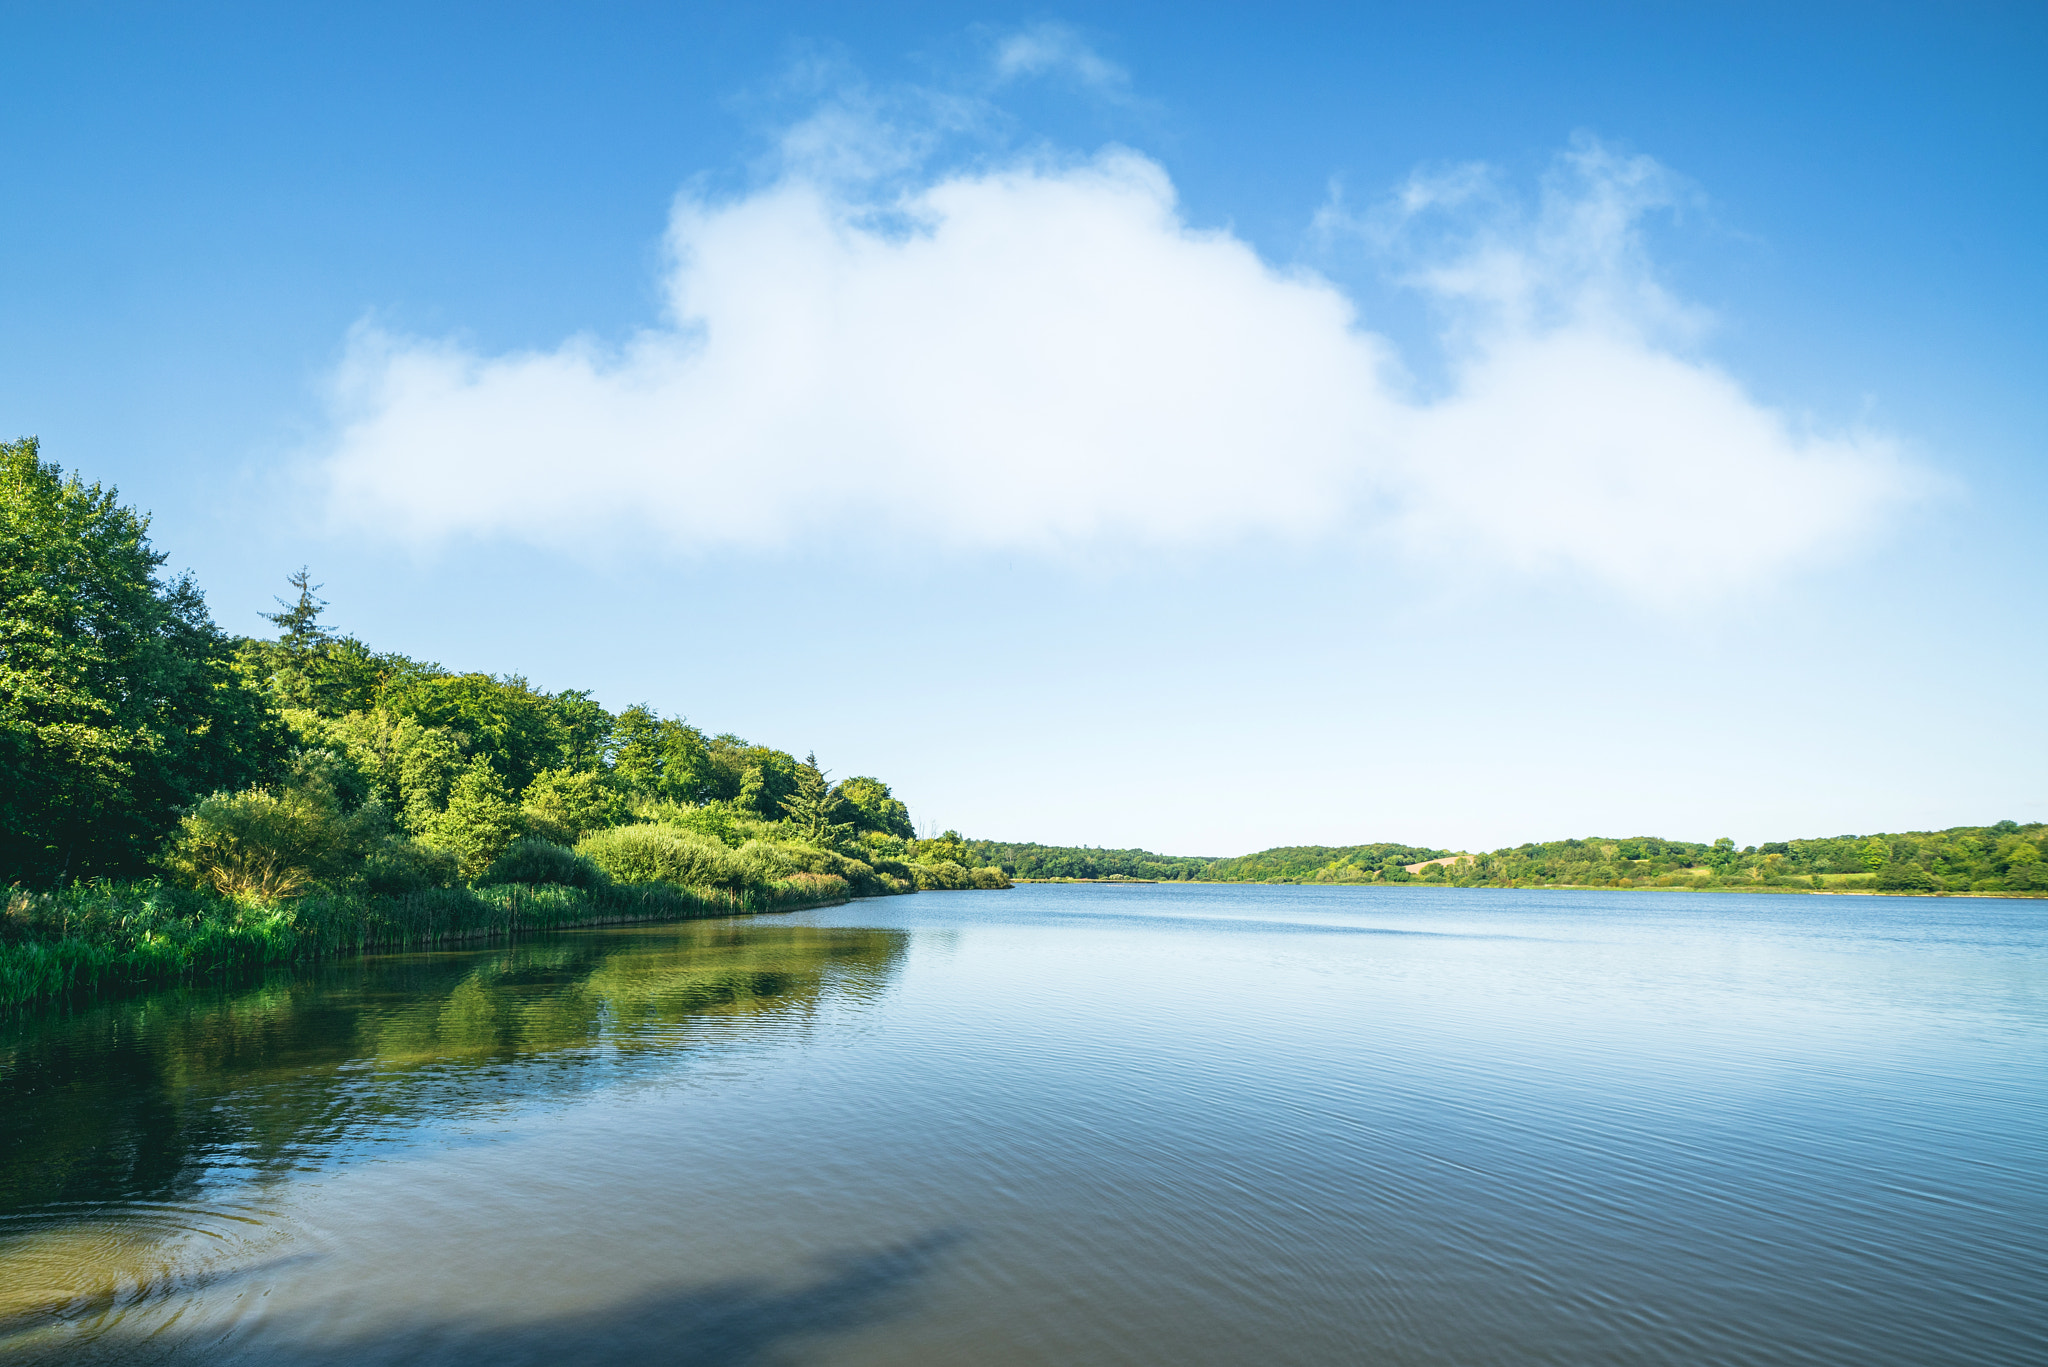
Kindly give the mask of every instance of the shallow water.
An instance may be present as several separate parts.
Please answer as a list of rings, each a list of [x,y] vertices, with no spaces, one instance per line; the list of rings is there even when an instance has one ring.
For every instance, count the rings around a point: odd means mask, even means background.
[[[178,990],[0,1027],[0,1355],[61,1362],[1269,1364],[2040,1363],[2048,1351],[2048,903],[2006,901],[1350,888],[1038,886],[1002,893],[924,894],[783,917],[562,933],[496,949],[382,956],[229,988]]]

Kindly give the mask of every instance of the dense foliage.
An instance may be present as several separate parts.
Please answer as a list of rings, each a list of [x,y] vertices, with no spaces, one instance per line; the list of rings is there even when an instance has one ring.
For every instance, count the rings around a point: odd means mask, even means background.
[[[1206,877],[1218,881],[1268,881],[1278,879],[1306,882],[1367,882],[1393,874],[1397,879],[1403,866],[1440,857],[1449,852],[1430,848],[1385,843],[1344,847],[1283,847],[1235,858],[1212,861]]]
[[[849,895],[843,880],[804,875],[739,892],[669,884],[575,886],[506,884],[429,890],[394,896],[320,891],[274,905],[234,899],[151,880],[98,881],[49,892],[10,889],[0,905],[0,1007],[14,1007],[67,992],[143,986],[202,973],[312,960],[373,949],[411,948],[507,937],[522,932],[635,921],[675,921],[816,905]]]
[[[1774,842],[1739,848],[1727,837],[1708,844],[1641,837],[1555,841],[1499,850],[1441,867],[1434,877],[1462,885],[1497,883],[1740,888],[1806,888],[1895,892],[1991,892],[2038,893],[2048,889],[2048,826],[2003,821],[1987,826],[1955,827],[1943,831],[1848,835]]]
[[[676,907],[758,908],[943,887],[1007,887],[1001,871],[916,855],[909,811],[881,779],[860,775],[835,784],[817,762],[635,705],[613,715],[583,690],[544,691],[520,676],[448,670],[331,630],[308,571],[293,574],[268,638],[231,638],[214,625],[190,576],[166,579],[143,518],[108,489],[66,476],[30,440],[0,445],[0,883],[9,913],[0,928],[0,1001],[98,977],[148,978],[156,965],[290,956],[339,941],[308,930],[314,907],[355,907],[356,943],[378,942],[379,899],[477,909],[480,888],[554,888],[571,921],[677,893]],[[528,923],[478,912],[456,921],[484,928]]]
[[[1140,878],[1235,882],[1430,883],[1457,886],[1595,886],[1910,892],[2048,893],[2048,825],[2002,821],[1990,826],[1954,827],[1943,831],[1852,835],[1774,842],[1738,849],[1731,838],[1703,844],[1652,837],[1590,838],[1526,844],[1475,855],[1395,844],[1282,847],[1236,858],[1206,859],[1158,855],[1140,850],[1115,851],[969,840],[950,832],[938,841],[916,842],[922,858],[951,849],[971,852],[1018,878]]]
[[[927,861],[948,861],[968,867],[997,866],[1013,877],[1029,879],[1128,879],[1174,881],[1205,878],[1214,861],[1204,858],[1164,856],[1137,849],[1110,850],[1091,847],[1065,847],[961,838],[957,832],[949,831],[938,837],[913,842],[912,849],[917,858]]]
[[[119,504],[115,491],[83,482],[40,459],[36,441],[0,443],[0,883],[19,880],[50,884],[86,877],[144,873],[184,807],[216,790],[239,788],[268,773],[283,757],[289,740],[278,716],[233,668],[233,646],[212,623],[190,577],[161,578],[164,556],[149,547],[146,518]]]

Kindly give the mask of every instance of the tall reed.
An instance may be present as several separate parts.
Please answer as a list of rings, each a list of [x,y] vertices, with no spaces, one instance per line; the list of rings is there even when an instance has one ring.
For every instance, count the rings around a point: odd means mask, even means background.
[[[319,892],[273,906],[246,903],[154,882],[85,884],[52,893],[10,888],[0,909],[0,1010],[63,996],[122,992],[161,982],[370,951],[424,948],[577,926],[696,919],[814,906],[844,900],[850,891],[845,880],[829,875],[801,874],[737,892],[657,883],[582,888],[512,884],[424,891],[395,896]]]

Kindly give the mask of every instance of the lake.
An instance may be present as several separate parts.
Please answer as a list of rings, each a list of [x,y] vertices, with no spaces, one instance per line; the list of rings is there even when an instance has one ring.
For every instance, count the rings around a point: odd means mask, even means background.
[[[178,989],[0,1025],[0,1357],[33,1362],[896,1364],[2042,1364],[2048,1345],[2048,902],[1318,886],[1028,886],[1010,892],[929,893],[778,917],[568,932],[490,948],[378,956],[226,986]]]

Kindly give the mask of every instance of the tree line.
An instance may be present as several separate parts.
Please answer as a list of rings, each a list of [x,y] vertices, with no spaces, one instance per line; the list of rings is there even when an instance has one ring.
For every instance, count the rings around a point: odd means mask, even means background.
[[[1898,893],[2048,893],[2048,826],[2005,821],[1928,831],[1841,835],[1770,842],[1738,848],[1731,837],[1695,843],[1654,837],[1590,838],[1527,844],[1474,856],[1429,872],[1435,879],[1459,885],[1687,886],[1724,889],[1859,890]]]
[[[518,675],[458,671],[376,647],[328,625],[318,583],[302,568],[261,638],[222,631],[190,575],[168,576],[144,515],[121,503],[116,490],[66,474],[30,439],[0,445],[0,886],[56,890],[98,880],[162,879],[232,899],[271,903],[316,891],[393,895],[511,880],[572,886],[610,879],[735,889],[802,875],[839,880],[855,893],[1004,885],[1002,874],[920,846],[907,808],[884,780],[865,775],[833,782],[817,761],[637,705],[613,714],[584,690],[546,691]]]
[[[1138,849],[1109,850],[967,839],[949,831],[941,842],[964,857],[996,864],[1013,878],[1140,879],[1168,881],[1318,883],[1414,883],[1457,886],[1687,887],[1728,890],[1864,890],[1899,893],[2048,893],[2048,825],[2007,821],[1933,831],[1849,835],[1771,842],[1738,848],[1732,838],[1697,843],[1648,836],[1531,842],[1477,854],[1398,844],[1281,847],[1230,858],[1169,856]]]

